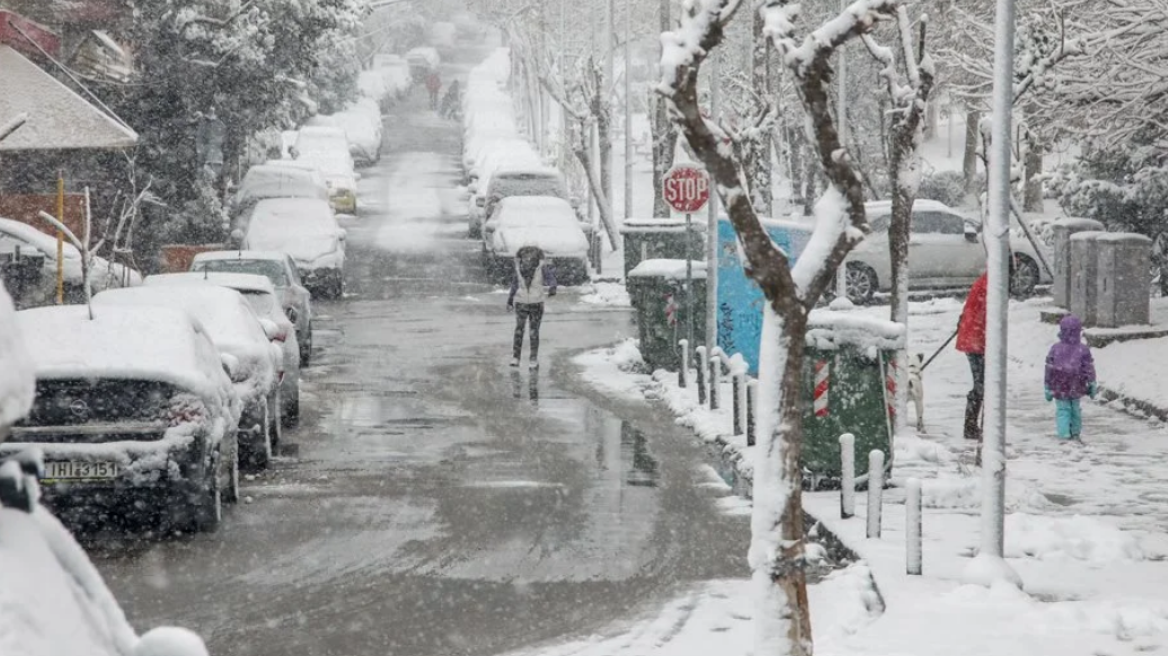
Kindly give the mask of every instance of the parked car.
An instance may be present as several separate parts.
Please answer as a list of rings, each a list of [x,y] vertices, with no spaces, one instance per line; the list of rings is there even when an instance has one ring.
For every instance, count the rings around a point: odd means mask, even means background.
[[[913,205],[912,231],[909,247],[909,290],[956,288],[968,288],[986,269],[986,254],[979,218],[964,215],[938,201],[919,199]],[[848,257],[846,268],[847,291],[850,299],[856,302],[868,302],[875,293],[891,290],[891,264],[889,252],[888,231],[891,218],[891,203],[885,201],[865,203],[865,207],[872,232]],[[1029,241],[1011,236],[1011,293],[1020,296],[1032,294],[1036,285],[1051,282],[1050,274],[1040,268],[1038,257]]]
[[[242,405],[242,413],[238,426],[239,460],[261,470],[269,465],[274,447],[280,442],[282,408],[278,384],[284,368],[282,349],[273,342],[280,329],[270,320],[259,318],[237,291],[209,286],[186,290],[180,294],[163,287],[142,287],[101,292],[92,299],[95,307],[105,306],[170,308],[187,312],[202,324],[218,350],[234,360],[231,369],[231,380]],[[225,501],[232,502],[237,500],[238,483],[234,481],[224,492]]]
[[[31,298],[39,304],[47,304],[55,301],[57,274],[57,239],[25,223],[0,217],[0,254],[9,255],[18,249],[25,255],[40,254],[44,256],[43,273]],[[95,255],[91,275],[91,286],[93,291],[141,284],[142,276],[133,269]],[[63,245],[63,270],[66,302],[81,302],[84,298],[82,261],[81,252],[66,240]]]
[[[281,416],[285,426],[293,426],[298,423],[300,414],[299,401],[299,385],[301,370],[299,359],[300,349],[294,326],[284,313],[274,286],[265,276],[248,274],[199,272],[150,275],[144,281],[145,286],[202,285],[215,285],[229,288],[241,293],[258,317],[269,320],[276,324],[278,331],[273,339],[283,350],[283,372],[279,381],[281,401],[283,405]]]
[[[344,130],[338,127],[303,127],[298,133],[295,145],[295,159],[311,164],[321,172],[329,189],[330,199],[334,209],[339,212],[355,213],[357,209],[357,181],[359,177],[354,169],[354,164]]]
[[[514,273],[512,264],[519,249],[524,246],[533,245],[542,249],[550,263],[554,265],[558,281],[564,285],[578,284],[589,280],[587,264],[589,243],[575,212],[567,200],[548,196],[516,196],[503,199],[497,206],[495,212],[483,228],[484,255],[491,270],[500,278],[509,282]]]
[[[233,216],[240,217],[248,213],[259,200],[271,198],[313,198],[329,201],[329,190],[326,182],[319,172],[309,166],[297,167],[269,163],[253,166],[248,170],[240,184],[233,199],[231,211]]]
[[[339,226],[327,203],[298,199],[268,199],[257,204],[243,239],[243,248],[287,253],[294,260],[305,285],[313,294],[328,298],[342,298],[344,289],[343,269],[345,257],[346,231]]]
[[[195,255],[190,271],[202,271],[264,275],[272,282],[285,314],[295,327],[300,350],[300,361],[302,368],[309,365],[313,341],[312,322],[311,294],[303,285],[294,261],[285,252],[238,250],[234,251],[212,251]]]
[[[115,513],[127,517],[149,516],[182,531],[213,530],[220,523],[223,497],[238,479],[236,429],[241,411],[227,371],[235,366],[233,359],[221,357],[204,327],[185,312],[164,308],[95,307],[92,318],[88,307],[71,305],[30,309],[18,313],[18,322],[36,371],[36,396],[31,412],[13,427],[10,440],[0,445],[0,457],[8,457],[35,445],[45,454],[42,500],[57,512],[77,512],[91,520]]]

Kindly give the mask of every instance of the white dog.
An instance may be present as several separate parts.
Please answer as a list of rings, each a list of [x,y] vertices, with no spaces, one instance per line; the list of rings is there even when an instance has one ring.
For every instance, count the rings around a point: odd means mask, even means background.
[[[908,369],[908,394],[915,407],[918,433],[925,433],[924,418],[924,391],[922,373],[924,362],[924,356],[920,353],[914,353],[909,356]]]

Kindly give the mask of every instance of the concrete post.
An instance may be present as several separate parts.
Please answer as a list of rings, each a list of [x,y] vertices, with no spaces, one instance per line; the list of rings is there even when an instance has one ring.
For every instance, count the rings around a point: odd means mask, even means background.
[[[754,380],[749,380],[747,384],[747,420],[746,424],[747,432],[747,446],[754,446],[756,443],[756,433],[758,404],[757,400],[758,396],[758,382]]]
[[[688,381],[689,359],[689,339],[679,339],[680,361],[679,374],[678,381],[679,387],[683,389],[687,387]]]
[[[882,497],[884,478],[884,453],[879,450],[872,450],[869,455],[867,514],[867,538],[881,538],[882,512]]]
[[[709,370],[710,374],[709,379],[710,383],[709,388],[710,410],[718,410],[720,406],[721,365],[721,357],[716,355],[710,358],[709,365]]]
[[[855,514],[855,456],[854,450],[855,436],[850,433],[845,433],[839,437],[841,452],[841,519],[852,518]]]
[[[707,385],[708,361],[707,348],[704,346],[698,346],[694,349],[697,356],[697,387],[699,404],[705,405],[707,401]]]
[[[906,483],[906,574],[911,575],[922,575],[922,539],[921,484],[918,478],[909,478]]]

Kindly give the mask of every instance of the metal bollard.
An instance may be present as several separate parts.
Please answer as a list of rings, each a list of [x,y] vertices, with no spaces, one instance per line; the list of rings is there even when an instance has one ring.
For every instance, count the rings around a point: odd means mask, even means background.
[[[758,382],[754,380],[748,380],[747,387],[746,404],[747,408],[746,412],[747,416],[746,426],[747,436],[747,446],[754,446],[756,443],[756,435],[758,400]]]
[[[867,517],[867,538],[881,538],[882,510],[882,497],[884,477],[884,453],[879,450],[872,450],[869,455]]]
[[[743,434],[743,427],[742,414],[744,410],[744,397],[745,387],[742,374],[738,372],[732,373],[733,415],[733,435],[738,436]]]
[[[687,339],[682,339],[678,342],[680,354],[680,364],[678,382],[679,387],[683,389],[687,387],[688,381],[689,357],[689,343]]]
[[[720,406],[721,364],[721,357],[716,355],[711,357],[709,362],[710,378],[710,387],[709,392],[710,404],[709,406],[711,410],[718,410]]]
[[[847,519],[855,516],[855,455],[854,450],[855,436],[849,432],[839,436],[841,455],[841,489],[840,510],[842,519]]]
[[[906,574],[911,575],[922,575],[922,511],[921,506],[922,500],[920,479],[914,478],[909,478],[906,483]]]
[[[708,358],[706,346],[699,346],[694,349],[697,357],[696,378],[699,404],[705,405],[707,401],[707,388],[706,384],[708,369]]]

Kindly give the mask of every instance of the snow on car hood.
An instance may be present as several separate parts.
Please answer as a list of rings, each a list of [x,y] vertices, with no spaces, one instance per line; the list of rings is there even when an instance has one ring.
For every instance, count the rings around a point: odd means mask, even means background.
[[[33,401],[35,380],[35,369],[26,347],[11,299],[0,281],[0,361],[3,365],[0,369],[0,426],[10,425],[26,414]],[[1,649],[0,653],[9,653]]]

